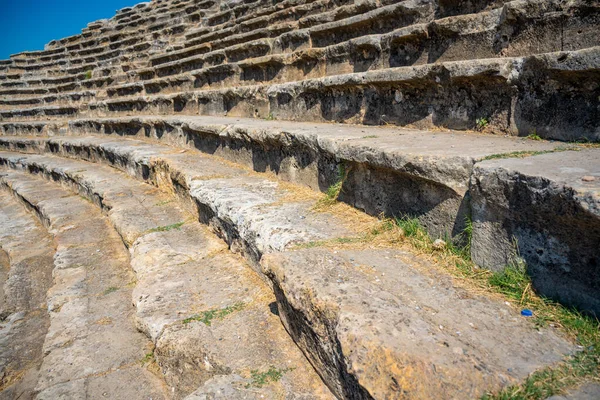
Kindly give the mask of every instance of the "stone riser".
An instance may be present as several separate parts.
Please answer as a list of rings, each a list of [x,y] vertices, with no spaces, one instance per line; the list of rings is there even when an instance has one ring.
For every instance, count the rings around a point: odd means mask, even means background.
[[[525,375],[537,365],[539,357],[550,361],[566,348],[549,332],[544,332],[545,347],[531,345],[540,340],[538,331],[518,329],[526,321],[511,317],[502,305],[480,299],[475,301],[454,288],[438,274],[434,288],[430,279],[394,258],[383,261],[369,261],[385,271],[385,281],[390,280],[389,284],[374,282],[375,277],[350,266],[326,249],[315,251],[292,251],[267,255],[261,260],[261,254],[245,254],[254,262],[260,261],[261,272],[272,280],[283,322],[299,345],[303,348],[332,390],[339,398],[385,398],[387,394],[398,393],[388,374],[381,375],[381,365],[407,366],[414,372],[411,387],[415,398],[435,398],[441,393],[470,393],[467,397],[478,397],[484,388],[497,388],[507,382],[496,374],[506,373],[507,365],[515,365],[515,356],[528,361],[519,365],[518,376]],[[79,157],[110,164],[138,178],[160,186],[174,187],[181,196],[196,202],[201,220],[212,225],[228,242],[239,246],[239,241],[254,249],[259,241],[266,240],[245,207],[229,207],[218,198],[233,189],[231,185],[246,186],[251,180],[224,180],[218,188],[211,184],[210,174],[203,180],[204,172],[186,170],[184,165],[173,162],[172,151],[148,146],[143,149],[138,145],[120,148],[124,141],[103,146],[75,139],[72,144],[49,146],[62,156]],[[479,334],[463,338],[453,333],[465,329],[474,316],[483,329],[482,337],[491,334],[490,328],[506,330],[510,335],[501,346],[518,339],[521,350],[530,354],[516,353],[506,359],[497,342],[482,341]],[[486,369],[464,369],[479,359],[480,348],[485,353]],[[414,305],[432,302],[439,312],[422,314]],[[453,351],[469,342],[469,354],[464,357]],[[462,319],[449,319],[459,311],[465,314]],[[375,356],[356,355],[357,348]],[[143,154],[151,148],[159,152],[153,156]],[[404,375],[389,370],[394,380]],[[279,232],[268,240],[273,240],[281,235],[281,230],[272,228]],[[447,349],[440,347],[438,340],[445,341]],[[345,257],[368,257],[350,253]],[[393,262],[394,269],[384,269]],[[430,363],[437,365],[434,374]],[[418,346],[405,346],[416,341]],[[406,323],[407,329],[397,329]],[[400,289],[401,296],[392,288]],[[453,382],[452,388],[444,382]],[[515,372],[510,370],[511,379]]]
[[[526,136],[533,133],[545,138],[564,140],[600,140],[597,123],[600,118],[594,105],[598,96],[598,47],[577,52],[558,53],[514,59],[490,60],[409,67],[345,75],[272,86],[252,86],[210,91],[193,91],[166,96],[131,97],[92,103],[80,110],[75,107],[52,107],[2,111],[0,115],[7,121],[28,118],[38,119],[50,116],[111,116],[126,115],[132,112],[163,115],[169,114],[231,116],[306,121],[330,121],[376,125],[389,124],[422,128],[443,127],[454,129],[477,129],[478,120],[486,119],[486,131]],[[537,92],[532,88],[548,87],[545,91]]]
[[[550,191],[528,208],[536,211],[529,215],[512,206],[510,213],[502,210],[503,200],[494,199],[495,188],[493,179],[480,183],[484,176],[500,174],[494,168],[478,167],[477,159],[445,157],[443,161],[411,154],[380,155],[368,150],[370,161],[365,161],[358,152],[331,144],[285,131],[283,137],[279,130],[253,130],[242,125],[227,127],[206,125],[168,119],[152,118],[142,120],[134,119],[72,121],[68,129],[54,130],[55,134],[108,134],[151,137],[179,146],[188,146],[244,163],[258,171],[274,171],[283,179],[307,185],[316,190],[324,191],[337,180],[338,169],[341,164],[348,173],[339,199],[373,215],[407,215],[418,218],[434,237],[460,236],[468,216],[474,220],[472,248],[474,261],[487,268],[500,268],[510,262],[515,250],[513,237],[517,238],[518,249],[532,269],[536,288],[553,298],[597,312],[599,300],[593,284],[585,277],[597,254],[588,241],[572,241],[573,237],[565,227],[585,225],[591,233],[600,229],[599,219],[588,212],[576,195],[565,195],[570,189]],[[52,132],[41,125],[4,127],[7,134],[47,134]],[[568,217],[555,216],[542,210],[563,203],[574,210]],[[489,153],[520,150],[512,146],[502,150],[508,143],[499,138],[498,143],[490,147]],[[531,227],[537,224],[548,226],[545,236],[532,235]],[[537,184],[518,189],[523,193],[535,193]],[[501,221],[503,215],[515,214],[497,226],[485,221]],[[489,146],[481,136],[471,140],[481,140],[481,146]],[[549,222],[555,218],[568,218],[562,222]],[[563,158],[562,152],[551,156],[557,159]],[[563,266],[572,273],[564,277]],[[589,239],[593,242],[598,235],[590,234]],[[541,257],[536,248],[545,248]],[[424,143],[429,143],[430,137],[423,137]],[[473,174],[473,164],[478,172]]]
[[[172,84],[166,79],[151,82],[147,84],[146,94],[155,94],[161,92],[160,87],[165,88],[164,93],[168,93],[195,88],[216,88],[262,83],[279,83],[338,74],[394,67],[412,64],[417,65],[430,62],[435,58],[436,62],[480,58],[484,56],[498,56],[497,39],[500,31],[515,31],[517,27],[507,27],[506,23],[498,25],[499,9],[489,13],[492,20],[490,29],[454,37],[447,30],[449,26],[460,26],[471,19],[479,20],[481,16],[452,18],[446,22],[442,21],[423,26],[399,30],[392,34],[367,37],[327,48],[320,52],[301,52],[246,61],[236,64],[236,60],[256,57],[279,52],[268,42],[257,41],[252,47],[237,46],[225,52],[225,58],[229,64],[219,68],[211,68],[195,73],[196,81],[192,87],[189,75],[172,77],[176,83],[188,81],[186,85],[179,87]],[[527,30],[510,38],[510,45],[501,51],[501,56],[518,56],[542,50],[575,49],[579,46],[586,47],[596,44],[597,38],[581,39],[587,32],[595,32],[595,29],[585,29],[586,22],[594,19],[594,15],[587,15],[586,21],[570,19],[569,24],[578,28],[578,39],[576,43],[567,39],[569,30],[562,26],[566,15],[554,13],[550,21],[541,18],[539,27],[534,21],[529,21]],[[123,88],[109,91],[109,96],[140,94],[141,85],[135,90]],[[34,94],[35,89],[0,91],[5,94]],[[527,39],[531,30],[535,30],[540,39],[533,44]],[[169,74],[189,69],[184,67],[165,70]],[[66,105],[75,103],[56,103],[56,105]],[[468,49],[464,44],[469,43]]]
[[[17,160],[4,153],[1,164],[60,183],[71,191],[89,200],[105,213],[123,239],[131,254],[131,267],[136,273],[137,281],[132,294],[132,301],[136,308],[136,327],[155,344],[154,355],[175,398],[181,398],[193,392],[207,390],[204,386],[214,378],[241,378],[239,374],[251,368],[264,369],[276,364],[279,370],[285,370],[287,363],[293,362],[297,371],[286,371],[282,387],[270,387],[260,392],[268,398],[273,398],[272,392],[284,392],[297,393],[304,389],[309,392],[308,399],[332,399],[327,390],[269,310],[269,288],[259,280],[246,264],[228,252],[226,246],[191,219],[170,196],[123,176],[112,169],[91,164],[55,158],[37,158]],[[185,325],[181,320],[193,315],[199,302],[205,308],[223,308],[223,304],[231,305],[244,302],[244,309],[239,310],[224,321],[213,321],[213,325],[194,322]],[[167,225],[181,220],[187,223],[179,229],[161,232],[147,232],[158,224]],[[137,209],[138,204],[129,202],[123,196],[123,192],[149,203],[141,210]],[[121,180],[121,186],[106,186],[106,181],[112,179]],[[171,202],[168,210],[161,209],[160,203]],[[244,347],[232,355],[231,346]],[[243,335],[240,328],[246,329],[253,334]],[[181,365],[194,366],[181,369]]]

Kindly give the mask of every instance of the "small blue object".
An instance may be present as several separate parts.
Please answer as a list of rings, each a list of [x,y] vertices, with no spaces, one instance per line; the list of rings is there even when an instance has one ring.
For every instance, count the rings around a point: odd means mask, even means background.
[[[530,317],[533,316],[533,312],[531,310],[527,309],[523,309],[521,312],[521,315],[526,317]]]

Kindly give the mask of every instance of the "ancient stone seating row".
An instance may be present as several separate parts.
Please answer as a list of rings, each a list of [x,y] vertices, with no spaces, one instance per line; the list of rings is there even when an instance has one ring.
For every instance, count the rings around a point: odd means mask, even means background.
[[[324,52],[319,55],[305,51],[301,51],[279,57],[260,57],[265,48],[270,53],[270,44],[263,41],[257,41],[253,47],[242,45],[235,46],[224,54],[219,52],[202,55],[203,59],[214,59],[213,63],[217,64],[225,58],[229,63],[225,65],[206,68],[200,71],[198,75],[177,76],[171,80],[154,80],[145,85],[127,84],[107,91],[109,96],[119,96],[135,94],[152,94],[161,92],[165,88],[167,93],[194,88],[212,89],[213,87],[234,86],[248,83],[252,84],[257,82],[270,84],[302,79],[302,72],[308,69],[311,74],[316,77],[344,72],[352,69],[357,70],[402,65],[403,54],[398,55],[398,49],[406,48],[406,44],[399,44],[407,37],[414,39],[418,42],[425,36],[424,30],[433,32],[443,30],[438,27],[445,25],[435,21],[427,27],[417,26],[407,34],[405,30],[396,31],[390,35],[382,35],[354,40],[350,40],[340,45],[326,48]],[[494,10],[487,13],[493,17],[490,21],[491,28],[478,32],[471,32],[467,31],[450,43],[446,40],[430,38],[421,49],[405,56],[404,59],[413,59],[416,64],[431,61],[433,57],[443,61],[448,53],[448,59],[459,58],[463,51],[466,42],[480,44],[473,49],[471,44],[471,57],[487,56],[493,53],[494,42],[492,33],[497,33],[499,29],[498,21],[501,14],[517,14],[522,2],[510,2],[505,5],[502,10]],[[594,29],[579,29],[578,40],[569,40],[568,30],[563,30],[563,42],[569,48],[569,43],[573,43],[573,47],[591,45],[596,40],[588,34]],[[452,24],[459,27],[465,25],[464,21],[476,21],[481,15],[475,15],[476,19],[472,16],[450,18]],[[108,102],[108,108],[118,108],[120,104],[139,104],[138,98]],[[516,48],[515,53],[526,53],[535,46],[525,47],[526,40],[522,40],[524,45],[520,46],[518,36],[512,40]],[[167,65],[157,70],[158,74],[172,72],[173,68],[187,68],[185,63],[177,63],[173,66]],[[549,50],[558,42],[550,37],[551,29],[548,38],[542,44],[542,48]],[[259,104],[250,104],[247,108],[254,108],[254,115],[262,116],[264,107]],[[586,27],[586,21],[574,21],[570,23],[576,27]],[[205,66],[202,60],[192,60],[192,67]],[[362,49],[365,60],[348,59],[359,54]],[[563,19],[555,14],[551,13],[550,22]],[[255,63],[253,59],[244,62],[244,57],[259,56]],[[477,117],[472,118],[466,123],[472,127]],[[446,48],[435,47],[438,42],[444,42]],[[27,99],[20,102],[25,106],[30,105],[31,101]],[[523,132],[534,128],[528,126],[517,130]],[[50,103],[58,100],[57,96],[49,96]],[[165,99],[160,98],[156,100],[164,107]],[[543,19],[538,19],[550,26],[554,25]],[[76,93],[74,98],[88,98]],[[287,60],[295,61],[293,65],[285,64]],[[14,101],[10,105],[19,105],[19,101]],[[398,46],[397,48],[385,49],[389,46]],[[265,114],[277,114],[276,110]],[[498,128],[506,130],[506,124]],[[147,71],[141,70],[142,78]],[[285,50],[280,49],[272,52],[277,53]],[[536,28],[535,24],[530,23],[526,26],[532,26]],[[69,96],[60,98],[69,101]],[[461,128],[460,123],[452,127]],[[241,57],[241,67],[239,62],[234,64]],[[343,61],[337,66],[335,61]],[[432,24],[437,24],[435,28],[431,28]],[[561,137],[561,132],[554,137]],[[377,54],[379,48],[384,49]],[[592,20],[594,15],[588,15]],[[97,100],[103,97],[101,93]],[[212,108],[220,109],[218,105]],[[535,43],[539,48],[540,42]],[[513,18],[514,22],[520,18]],[[523,39],[529,35],[522,35]],[[369,51],[376,54],[369,55]],[[302,60],[303,56],[309,60]],[[233,94],[234,98],[240,96]],[[465,57],[470,57],[468,52]],[[92,108],[97,107],[92,103]],[[42,102],[38,98],[37,103]],[[226,106],[224,112],[228,111]],[[282,113],[278,115],[283,117]]]
[[[413,130],[274,121],[217,117],[132,116],[117,118],[95,118],[55,122],[10,122],[0,124],[3,135],[74,136],[89,134],[150,137],[179,146],[187,146],[243,163],[257,171],[273,171],[283,178],[322,192],[337,182],[340,164],[348,171],[340,199],[371,215],[409,215],[418,218],[433,237],[460,236],[465,228],[467,215],[473,220],[472,258],[479,265],[495,269],[510,263],[515,251],[515,238],[519,253],[528,263],[534,276],[534,283],[545,295],[591,310],[596,308],[599,300],[595,281],[589,278],[598,256],[595,245],[600,230],[593,193],[598,183],[582,181],[582,177],[600,175],[597,150],[574,147],[565,153],[563,144],[486,135],[429,132]],[[549,244],[531,235],[536,226],[543,226],[551,240]],[[592,233],[584,238],[571,235],[576,226],[584,226]],[[28,139],[0,140],[8,149],[20,149],[13,144]],[[519,159],[515,154],[554,153]],[[566,215],[558,210],[566,207],[571,211]],[[497,196],[499,186],[507,197]],[[518,182],[533,182],[519,187]],[[504,176],[506,170],[515,172]],[[499,161],[485,161],[488,157]],[[563,274],[567,267],[571,274]]]
[[[206,115],[288,119],[304,121],[341,121],[358,123],[410,125],[425,129],[437,126],[459,129],[476,129],[478,119],[484,118],[495,131],[524,135],[536,132],[543,137],[565,140],[597,140],[597,111],[594,104],[595,77],[599,67],[599,47],[579,51],[554,53],[518,58],[506,58],[429,64],[331,76],[287,83],[237,86],[235,78],[223,89],[212,89],[207,78],[175,81],[181,92],[143,96],[135,95],[140,89],[140,85],[127,85],[114,92],[115,97],[105,100],[92,100],[82,105],[78,100],[71,105],[3,109],[0,115],[6,121],[26,118],[41,119],[51,116],[61,117],[127,115],[132,113],[169,115],[175,113],[190,115]],[[159,93],[163,83],[150,82],[144,88]],[[537,92],[535,88],[551,82],[547,92]],[[577,107],[570,106],[576,100]],[[194,89],[196,85],[206,88]]]
[[[283,372],[283,379],[276,385],[264,385],[259,394],[285,393],[313,398],[329,398],[306,368],[307,364],[283,339],[271,340],[277,327],[266,327],[270,297],[260,291],[268,288],[246,271],[196,226],[195,219],[209,225],[237,252],[245,256],[257,274],[272,285],[280,317],[292,339],[301,348],[332,393],[340,399],[355,396],[385,398],[396,394],[405,372],[387,365],[411,365],[411,380],[401,384],[418,398],[475,397],[524,378],[535,369],[555,362],[571,351],[572,346],[550,329],[535,330],[527,319],[513,317],[517,311],[500,301],[468,296],[444,273],[413,254],[397,249],[333,249],[299,245],[356,234],[361,223],[369,223],[369,218],[347,209],[344,214],[315,211],[316,194],[298,192],[292,187],[189,149],[183,152],[161,144],[117,137],[67,137],[52,139],[3,138],[2,145],[13,152],[0,152],[0,163],[8,168],[1,182],[41,210],[60,230],[60,216],[78,207],[100,206],[132,252],[131,264],[137,278],[134,285],[115,292],[121,297],[129,295],[134,299],[137,326],[157,345],[154,354],[169,387],[175,388],[181,397],[197,389],[200,394],[226,388],[233,393],[254,391],[246,371],[254,367],[261,371],[271,363]],[[51,209],[34,196],[47,186],[40,177],[62,183],[64,188],[54,186],[46,198],[64,199],[66,188],[93,201],[70,200],[72,207]],[[200,292],[203,309],[240,305],[227,316],[211,323],[184,319],[193,317]],[[145,187],[147,183],[177,195],[193,214],[191,220],[177,202],[164,205],[170,196]],[[69,355],[73,345],[49,353],[55,364]],[[95,371],[127,353],[114,351]],[[76,370],[44,369],[56,377]],[[53,314],[53,318],[68,317],[66,307]],[[121,288],[126,280],[101,282]],[[177,222],[184,221],[177,229],[157,229]],[[79,212],[88,222],[93,211]],[[178,368],[184,361],[195,368]],[[485,359],[485,368],[473,368]],[[105,302],[117,300],[108,293]],[[21,170],[39,177],[27,177]]]
[[[246,5],[242,5],[234,8],[234,12],[235,10],[234,16],[240,15],[244,15],[243,13],[248,11],[248,6]],[[253,7],[253,8],[257,8],[261,6],[261,2],[253,2],[251,3]],[[134,34],[138,34],[141,32],[137,31],[135,31],[131,33]],[[180,27],[186,27],[185,23],[184,25],[180,25]],[[174,29],[172,28],[168,28],[166,31]],[[37,67],[33,66],[29,68],[33,69]],[[127,42],[131,42],[131,39],[128,39]],[[95,39],[90,42],[97,40],[98,39]],[[171,32],[167,32],[165,33],[169,33]],[[103,37],[105,36],[101,36],[101,38]],[[113,47],[111,49],[115,47],[113,45]],[[252,13],[249,14],[252,15]],[[237,10],[240,9],[242,10]]]
[[[211,378],[218,379],[219,386],[229,381],[235,391],[251,393],[258,391],[265,397],[305,394],[308,399],[332,399],[330,393],[287,334],[269,305],[275,300],[271,291],[240,258],[227,251],[227,246],[196,221],[197,217],[184,209],[173,196],[117,172],[113,168],[77,161],[45,156],[32,156],[28,160],[15,153],[1,153],[0,164],[9,167],[1,171],[0,186],[31,207],[51,230],[58,245],[53,274],[55,283],[49,290],[50,322],[46,341],[42,336],[43,352],[42,368],[34,388],[39,398],[80,397],[83,387],[90,386],[91,396],[107,397],[107,392],[119,396],[131,392],[132,398],[140,398],[140,393],[155,398],[183,397],[195,391],[199,395],[211,391]],[[267,371],[272,368],[286,373],[277,384],[266,387],[251,387],[247,370]],[[193,319],[199,312],[229,307],[233,315],[204,323]],[[144,362],[158,362],[170,393],[161,390],[161,380],[145,369]],[[106,379],[101,392],[93,383],[100,376]],[[194,367],[181,369],[183,363]],[[129,259],[125,245],[132,254]]]
[[[82,56],[101,51],[104,49],[101,45],[108,39],[112,42],[109,47],[113,50],[122,44],[127,44],[134,43],[140,40],[145,32],[150,33],[156,38],[168,35],[179,34],[183,33],[187,25],[184,21],[178,22],[181,16],[173,14],[160,15],[148,18],[143,21],[136,21],[134,26],[126,32],[121,32],[123,28],[118,25],[98,34],[83,42],[69,45],[62,48],[62,50],[56,49],[50,50],[46,52],[26,53],[13,56],[13,59],[1,64],[6,68],[10,66],[17,70],[34,71],[38,70],[42,71],[48,67],[56,65],[60,62],[65,63],[71,61],[72,56],[78,55]],[[195,17],[184,15],[186,19],[192,22],[198,22],[204,14],[203,12]],[[204,6],[213,6],[215,2],[210,2]],[[139,24],[148,26],[141,30]],[[26,58],[31,55],[37,56],[35,58]],[[158,17],[161,21],[154,23]],[[202,9],[203,5],[198,5],[199,9]],[[127,36],[133,36],[128,39]]]

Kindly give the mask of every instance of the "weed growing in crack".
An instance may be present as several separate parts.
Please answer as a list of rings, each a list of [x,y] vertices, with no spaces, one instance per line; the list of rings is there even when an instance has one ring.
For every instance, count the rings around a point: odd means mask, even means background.
[[[278,382],[282,378],[284,374],[293,370],[293,368],[279,369],[275,367],[271,366],[268,371],[260,373],[256,370],[251,370],[251,382],[246,385],[246,388],[255,387],[259,388],[264,386],[268,384]]]
[[[114,292],[118,291],[120,289],[117,287],[112,286],[108,288],[103,292],[103,295],[107,295]]]
[[[92,79],[93,75],[93,72],[90,70],[89,70],[85,72],[85,76],[84,76],[86,80],[88,80]]]
[[[241,310],[245,307],[244,303],[239,302],[231,306],[221,309],[215,309],[202,312],[191,317],[183,320],[183,324],[188,324],[193,321],[201,322],[208,326],[211,326],[211,324],[214,319],[222,319],[228,315]]]
[[[348,171],[344,163],[338,164],[338,171],[337,178],[336,182],[329,187],[325,194],[325,197],[318,201],[314,209],[320,209],[325,208],[332,205],[336,203],[342,190],[343,185],[348,175]]]
[[[487,118],[481,117],[483,118],[480,118],[476,119],[476,124],[478,132],[483,130],[488,126],[489,122]]]
[[[165,226],[153,228],[148,231],[148,233],[159,232],[166,232],[170,231],[174,229],[179,229],[186,223],[184,222],[180,222],[178,223]]]
[[[141,362],[143,365],[151,362],[154,361],[154,356],[155,358],[154,351],[152,351],[148,353],[142,358]]]
[[[573,148],[558,148],[553,150],[531,151],[518,151],[506,153],[502,153],[489,155],[482,158],[481,161],[500,159],[513,158],[523,158],[533,156],[546,154],[563,151],[572,150],[576,150]]]
[[[537,133],[537,132],[534,128],[527,137],[527,139],[533,140],[535,141],[539,141],[543,140]]]

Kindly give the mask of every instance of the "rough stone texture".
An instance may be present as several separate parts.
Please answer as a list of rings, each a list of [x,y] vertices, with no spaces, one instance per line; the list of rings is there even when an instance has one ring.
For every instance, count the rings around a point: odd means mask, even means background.
[[[586,182],[582,178],[589,176],[600,178],[599,152],[595,150],[574,152],[563,152],[522,159],[491,160],[476,164],[472,180],[471,193],[473,228],[472,256],[477,263],[488,268],[498,269],[510,262],[516,251],[526,261],[536,289],[547,296],[568,304],[573,304],[586,311],[600,314],[600,281],[597,273],[600,263],[600,179]]]
[[[413,255],[392,249],[362,250],[332,250],[312,249],[265,256],[264,271],[272,280],[285,325],[292,336],[308,354],[311,360],[327,381],[334,382],[333,391],[341,398],[387,398],[397,396],[416,398],[478,398],[486,388],[493,390],[520,379],[539,367],[540,363],[556,362],[571,347],[548,330],[536,331],[519,315],[519,311],[499,303],[471,294],[443,273],[424,263],[420,264]],[[380,373],[384,365],[386,373]]]
[[[242,386],[254,387],[249,371],[266,372],[272,367],[284,372],[279,382],[268,383],[261,391],[271,398],[328,399],[331,395],[286,333],[269,306],[275,300],[267,285],[259,279],[249,266],[228,252],[226,245],[193,220],[190,214],[182,210],[173,197],[150,186],[131,179],[109,167],[49,156],[13,156],[3,153],[0,157],[3,163],[35,173],[59,182],[93,201],[105,211],[131,252],[131,265],[135,273],[135,284],[131,295],[135,310],[135,326],[155,344],[154,356],[175,398],[181,398],[196,390],[202,390],[203,384],[214,376],[229,375],[243,381]],[[224,318],[218,318],[206,324],[198,321],[184,322],[187,317],[239,305],[243,305]],[[186,223],[176,229],[173,225],[182,222]]]
[[[178,3],[162,7],[157,2],[98,24],[97,28],[53,44],[49,51],[21,53],[0,64],[0,96],[0,118],[7,120],[28,120],[58,117],[122,115],[132,113],[222,115],[314,121],[337,121],[372,124],[473,129],[485,118],[489,131],[526,136],[534,131],[545,138],[597,140],[598,23],[600,12],[597,3],[583,0],[449,1],[442,0],[318,1],[287,0],[274,5],[267,1],[257,0],[231,4],[213,1]]]
[[[119,10],[113,18],[90,23],[80,34],[51,42],[43,51],[19,53],[0,63],[0,134],[62,137],[49,140],[2,138],[0,146],[11,151],[52,154],[69,159],[2,153],[2,163],[53,179],[99,206],[113,224],[108,236],[128,245],[138,285],[117,291],[120,297],[134,295],[135,312],[120,303],[87,304],[64,293],[99,289],[82,278],[83,267],[60,272],[48,298],[74,315],[72,330],[85,326],[82,313],[104,306],[134,317],[134,324],[115,324],[126,332],[134,325],[151,338],[157,360],[172,390],[166,396],[200,398],[327,397],[308,366],[286,373],[280,382],[261,388],[246,388],[252,369],[246,362],[287,366],[276,350],[267,351],[257,343],[267,337],[272,348],[298,355],[268,310],[270,287],[274,288],[284,324],[336,396],[350,398],[471,397],[522,378],[531,370],[552,363],[570,349],[556,337],[540,345],[523,321],[513,321],[501,304],[481,298],[469,305],[486,321],[486,337],[473,336],[473,348],[464,352],[463,337],[446,336],[445,326],[464,332],[456,316],[473,319],[469,311],[458,308],[468,300],[454,288],[438,293],[446,279],[443,274],[426,283],[415,271],[418,258],[398,264],[379,282],[361,269],[350,277],[354,293],[336,289],[346,271],[338,257],[323,268],[324,259],[338,254],[326,249],[289,253],[296,246],[357,234],[357,227],[333,214],[314,212],[317,195],[194,151],[200,150],[323,192],[344,176],[340,199],[372,215],[417,217],[434,237],[458,241],[469,216],[474,218],[473,257],[482,265],[496,269],[510,260],[513,235],[541,293],[598,314],[600,293],[594,279],[598,263],[597,150],[488,162],[481,159],[522,151],[555,151],[557,143],[508,139],[496,134],[574,141],[599,141],[600,8],[596,0],[561,0],[156,0]],[[39,398],[68,398],[85,390],[90,397],[121,395],[133,398],[155,378],[140,365],[97,377],[79,373],[105,369],[131,354],[120,349],[91,367],[87,358],[78,372],[71,366],[41,369]],[[61,349],[74,331],[54,332],[68,323],[51,311],[47,363],[84,356],[99,329]],[[181,323],[183,316],[240,302],[253,304],[213,324]],[[232,251],[243,254],[262,281],[253,282],[245,266],[197,224],[198,219],[224,239]],[[422,294],[429,307],[452,310],[455,318],[418,312],[408,306]],[[52,216],[69,219],[68,211],[49,204],[42,219],[51,225]],[[81,160],[110,165],[131,176],[117,181],[118,173],[105,166],[91,172]],[[84,256],[59,248],[57,262],[75,262]],[[0,250],[0,281],[8,279],[10,259]],[[507,339],[516,337],[528,344],[523,354],[514,354]],[[38,202],[38,195],[13,179],[10,185]],[[387,262],[364,250],[368,261],[388,269]],[[67,137],[94,134],[116,134],[110,139]],[[484,135],[451,133],[446,130],[481,130]],[[87,231],[62,240],[90,239]],[[364,125],[397,125],[408,129],[375,128]],[[124,264],[121,244],[113,262]],[[176,196],[178,206],[158,205]],[[131,141],[115,135],[144,137],[144,141]],[[507,364],[509,355],[518,361],[514,371]],[[401,276],[418,286],[406,288]],[[145,139],[161,139],[172,148]],[[572,170],[556,172],[562,163]],[[97,223],[88,228],[104,233]],[[309,284],[300,286],[287,275]]]
[[[450,393],[452,397],[473,397],[519,380],[540,367],[556,362],[574,349],[550,330],[539,332],[515,310],[497,301],[471,295],[467,288],[457,288],[451,278],[428,263],[411,254],[392,249],[335,251],[324,249],[289,251],[289,244],[316,239],[324,236],[303,237],[300,233],[313,231],[311,217],[295,219],[293,229],[286,220],[298,215],[293,207],[286,215],[285,208],[278,208],[279,215],[268,212],[268,221],[262,221],[265,205],[283,196],[274,184],[262,186],[265,190],[262,198],[251,196],[253,176],[225,178],[207,175],[208,159],[194,166],[188,153],[148,154],[142,143],[132,142],[129,148],[121,147],[119,169],[148,162],[147,175],[139,175],[133,167],[128,171],[140,179],[150,179],[160,187],[173,188],[175,181],[184,182],[189,196],[199,207],[199,216],[233,246],[244,243],[240,249],[273,286],[280,315],[289,333],[306,354],[335,395],[342,398],[384,398],[404,392],[418,398]],[[244,354],[227,344],[225,332],[232,332],[229,324],[207,327],[203,324],[175,325],[163,331],[157,343],[157,358],[174,369],[184,368],[180,361],[187,360],[186,354],[205,354],[211,366],[223,365],[222,358],[235,370],[235,355]],[[92,191],[93,184],[79,165],[85,163],[48,156],[3,153],[0,157],[5,164],[26,166],[31,171],[47,171],[43,174],[83,182]],[[162,267],[171,253],[152,241],[152,234],[143,237],[134,244],[133,262],[140,275],[140,284],[143,288],[153,275],[137,266],[151,261]],[[216,378],[206,381],[208,386],[198,389],[192,396],[224,395],[247,396],[234,373],[228,378]],[[256,330],[237,330],[234,335],[242,335],[242,342],[264,344],[265,334],[256,342],[250,338]],[[334,226],[343,226],[343,220],[332,216],[328,223],[329,238],[347,231],[336,231]],[[247,191],[245,207],[232,207],[230,197],[239,194],[241,189]],[[240,311],[225,320],[235,326],[251,326]],[[78,151],[71,151],[71,156],[82,156],[93,140],[80,137]],[[163,168],[169,166],[169,181],[155,178],[160,156]],[[117,159],[97,150],[86,156],[105,163]],[[217,301],[228,292],[224,287],[203,301]],[[148,330],[159,332],[156,318],[148,316]],[[152,310],[158,303],[144,301],[139,304],[140,310]],[[207,349],[202,338],[222,337]],[[263,321],[266,316],[249,306],[248,313],[259,312],[256,318]],[[220,284],[208,282],[210,294]],[[100,174],[103,167],[95,166],[92,174]],[[285,234],[280,236],[270,234],[273,229]],[[97,198],[111,199],[98,191]],[[166,282],[177,282],[176,278],[169,276]],[[289,392],[305,397],[297,389]],[[53,163],[70,167],[52,167]],[[256,350],[248,349],[255,358]]]
[[[13,194],[33,211],[49,229],[57,244],[53,273],[54,282],[47,295],[47,306],[50,317],[49,327],[43,345],[43,358],[35,388],[37,399],[93,397],[94,389],[101,381],[105,388],[122,388],[120,395],[130,398],[165,398],[162,383],[154,375],[141,373],[139,363],[149,349],[149,341],[134,328],[130,303],[131,291],[126,285],[133,277],[128,268],[128,256],[119,236],[92,205],[54,185],[17,172],[5,171],[2,177],[2,186]],[[133,373],[141,386],[137,388],[128,384],[130,369],[139,371]]]
[[[367,129],[355,126],[325,125],[262,121],[246,119],[236,121],[226,118],[185,117],[179,118],[136,117],[115,119],[72,121],[68,133],[84,134],[92,132],[156,138],[170,144],[195,148],[205,152],[225,157],[237,163],[245,164],[260,172],[273,172],[283,179],[306,185],[314,189],[324,191],[338,180],[338,170],[341,165],[348,173],[340,199],[372,215],[407,215],[418,218],[434,237],[460,233],[464,225],[464,199],[473,165],[478,159],[495,154],[519,151],[543,151],[557,148],[557,144],[452,132],[431,133],[408,129],[378,128]]]
[[[0,192],[0,362],[0,398],[30,398],[33,394],[36,383],[38,370],[42,361],[42,348],[49,324],[49,317],[46,307],[46,292],[52,284],[52,277],[54,246],[51,238],[40,223],[32,216],[14,199],[8,193]]]
[[[450,133],[423,134],[417,131],[380,128],[372,131],[378,138],[366,138],[364,128],[326,129],[320,126],[309,125],[272,127],[275,123],[257,122],[253,125],[208,125],[200,119],[170,120],[167,128],[151,118],[119,125],[111,119],[98,129],[100,133],[147,135],[167,142],[206,149],[209,139],[195,139],[196,132],[209,132],[225,143],[211,151],[263,171],[273,171],[295,182],[316,184],[344,164],[347,173],[340,199],[371,214],[417,216],[434,237],[461,236],[467,217],[473,219],[472,256],[476,263],[486,268],[499,269],[510,263],[515,255],[513,236],[518,242],[518,250],[529,264],[539,292],[595,314],[599,295],[596,283],[590,282],[589,275],[594,273],[599,239],[595,198],[599,180],[585,182],[581,178],[598,174],[598,150],[566,151],[530,157],[480,161],[486,157],[517,152],[559,150],[564,145],[528,140]],[[285,249],[289,244],[345,235],[324,221],[314,218],[310,203],[282,203],[277,183],[248,177],[247,172],[194,152],[173,153],[172,147],[137,140],[90,137],[20,138],[2,137],[0,147],[27,152],[46,152],[108,163],[156,185],[166,185],[183,196],[205,221],[213,225],[234,249],[238,249],[256,262],[264,252]],[[306,223],[297,229],[299,215],[312,223],[309,231]],[[573,231],[590,232],[583,240],[573,235]],[[259,163],[267,154],[274,161],[268,166]],[[547,187],[547,194],[538,191],[540,187]],[[580,195],[568,194],[579,190],[585,191]],[[509,173],[503,172],[502,166],[513,170]],[[261,208],[261,214],[252,214],[256,208]],[[535,192],[535,198],[530,199],[529,191]],[[250,232],[259,232],[255,240]],[[293,156],[305,154],[300,160]],[[547,226],[548,221],[560,221]],[[259,207],[271,204],[278,207]]]

